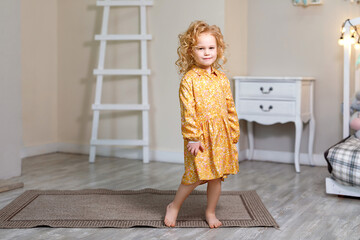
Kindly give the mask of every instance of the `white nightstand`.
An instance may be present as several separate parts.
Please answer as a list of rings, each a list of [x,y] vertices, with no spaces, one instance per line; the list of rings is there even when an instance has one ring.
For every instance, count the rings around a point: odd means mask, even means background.
[[[313,106],[314,78],[294,77],[264,77],[242,76],[235,76],[235,104],[239,120],[243,119],[247,121],[248,130],[249,150],[248,159],[252,159],[254,150],[253,122],[265,125],[279,123],[294,122],[296,129],[294,159],[296,172],[300,172],[299,157],[300,146],[303,123],[309,122],[309,127],[310,131],[308,145],[308,156],[311,165],[312,163],[312,158],[315,127],[315,123],[313,111]]]

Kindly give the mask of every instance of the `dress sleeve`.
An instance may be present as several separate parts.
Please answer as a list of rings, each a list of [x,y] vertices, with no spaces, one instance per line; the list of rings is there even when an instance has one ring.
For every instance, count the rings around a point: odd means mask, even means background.
[[[180,84],[179,93],[181,113],[181,127],[183,138],[189,141],[200,141],[201,136],[202,132],[200,125],[197,120],[196,115],[196,109],[194,96],[192,83],[191,79],[183,78]]]
[[[238,118],[235,107],[234,101],[232,95],[229,81],[225,75],[223,80],[224,84],[224,89],[226,100],[228,114],[228,118],[230,125],[232,139],[233,143],[237,143],[239,139],[240,135],[239,121]]]

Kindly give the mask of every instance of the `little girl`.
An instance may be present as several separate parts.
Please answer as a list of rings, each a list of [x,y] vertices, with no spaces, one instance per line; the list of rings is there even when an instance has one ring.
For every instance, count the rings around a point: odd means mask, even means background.
[[[176,61],[180,74],[184,74],[180,84],[179,92],[181,112],[182,133],[184,140],[184,157],[185,171],[180,185],[174,199],[167,207],[164,223],[169,227],[175,226],[178,213],[182,204],[189,195],[198,185],[207,183],[207,207],[205,213],[206,220],[210,228],[217,228],[223,224],[215,216],[215,209],[221,193],[221,182],[230,174],[236,174],[238,170],[238,155],[235,143],[237,143],[240,133],[238,120],[231,92],[229,81],[223,72],[218,70],[226,60],[224,56],[225,45],[220,29],[214,25],[210,26],[202,21],[196,21],[191,24],[186,32],[179,35],[180,45],[177,51],[180,58]]]

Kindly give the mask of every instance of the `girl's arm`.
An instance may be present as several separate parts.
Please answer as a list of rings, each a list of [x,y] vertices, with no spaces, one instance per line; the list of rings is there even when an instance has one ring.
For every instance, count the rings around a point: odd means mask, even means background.
[[[202,133],[199,123],[197,122],[195,108],[195,102],[193,94],[192,82],[191,79],[183,78],[180,84],[179,95],[180,100],[181,116],[181,122],[182,132],[183,138],[189,141],[196,141],[196,142],[200,141]]]
[[[223,79],[224,85],[224,89],[226,100],[228,115],[233,143],[237,143],[240,136],[240,133],[239,122],[235,107],[234,101],[232,95],[229,81],[225,75]]]

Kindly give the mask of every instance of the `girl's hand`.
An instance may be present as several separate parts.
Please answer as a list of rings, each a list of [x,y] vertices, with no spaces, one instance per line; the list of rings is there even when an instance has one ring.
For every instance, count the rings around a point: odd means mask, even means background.
[[[201,146],[201,142],[196,142],[194,143],[188,143],[187,145],[187,149],[192,155],[196,156],[199,151],[199,149],[202,153],[204,149],[202,145]]]

